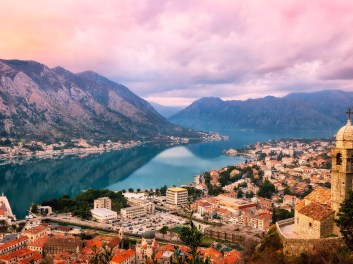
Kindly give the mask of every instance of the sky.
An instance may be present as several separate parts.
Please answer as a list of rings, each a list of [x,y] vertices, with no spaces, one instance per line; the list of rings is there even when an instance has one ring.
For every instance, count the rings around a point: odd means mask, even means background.
[[[177,0],[173,1],[153,0],[18,0],[14,1],[0,0],[0,58],[7,59],[35,60],[52,67],[61,66],[73,72],[93,70],[117,82],[125,85],[138,95],[150,101],[171,106],[185,106],[202,97],[215,96],[225,100],[257,98],[269,95],[282,96],[292,92],[310,92],[328,89],[339,89],[353,92],[353,0],[347,0],[256,0]]]

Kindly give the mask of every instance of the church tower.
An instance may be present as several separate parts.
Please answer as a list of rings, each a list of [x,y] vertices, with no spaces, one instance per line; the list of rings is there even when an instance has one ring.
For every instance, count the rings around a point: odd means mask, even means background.
[[[352,123],[350,117],[352,113],[350,108],[347,113],[348,115],[348,119],[347,124],[338,131],[336,135],[336,146],[332,150],[332,163],[331,186],[331,196],[332,208],[336,213],[339,211],[340,205],[344,200],[348,198],[349,193],[352,189],[353,171],[353,128]]]

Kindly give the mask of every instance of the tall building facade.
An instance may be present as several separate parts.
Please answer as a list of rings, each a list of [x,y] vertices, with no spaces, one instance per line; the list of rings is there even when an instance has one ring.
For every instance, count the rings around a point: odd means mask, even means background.
[[[311,239],[324,238],[331,236],[332,234],[341,235],[339,229],[336,225],[334,220],[338,213],[342,203],[347,199],[352,188],[353,172],[353,128],[350,117],[353,112],[348,111],[348,120],[346,125],[339,129],[336,135],[336,144],[332,151],[332,159],[331,190],[319,187],[318,187],[295,206],[295,232],[299,238]]]
[[[332,149],[332,164],[331,187],[331,194],[332,208],[336,213],[339,211],[340,205],[344,200],[348,198],[349,193],[352,189],[353,171],[353,126],[349,117],[347,124],[338,131],[336,135],[336,147]]]
[[[99,198],[95,200],[94,201],[94,208],[96,209],[100,208],[104,208],[110,210],[111,210],[111,199],[108,197],[103,197]]]
[[[168,188],[166,194],[166,203],[169,207],[177,209],[184,208],[188,203],[188,190],[184,188],[176,187],[171,187],[173,188]]]

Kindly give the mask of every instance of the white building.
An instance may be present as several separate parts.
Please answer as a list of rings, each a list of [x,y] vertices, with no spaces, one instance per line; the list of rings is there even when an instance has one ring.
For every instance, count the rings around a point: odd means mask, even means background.
[[[188,203],[188,190],[184,188],[176,187],[172,187],[174,188],[168,188],[166,194],[166,205],[172,208],[179,209],[185,207]]]
[[[100,197],[102,198],[95,199],[94,202],[94,208],[104,208],[110,210],[111,210],[111,199],[108,197]]]
[[[98,221],[104,223],[108,221],[109,220],[116,219],[117,217],[117,212],[115,212],[111,210],[104,208],[96,208],[91,210],[92,217],[96,219]]]
[[[142,217],[147,215],[148,214],[153,214],[155,211],[155,205],[152,203],[146,203],[144,204],[121,209],[121,216],[124,218],[130,219]]]

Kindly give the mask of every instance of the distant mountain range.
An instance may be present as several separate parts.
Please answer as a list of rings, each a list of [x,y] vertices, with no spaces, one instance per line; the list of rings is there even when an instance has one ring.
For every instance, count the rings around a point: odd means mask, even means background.
[[[154,108],[157,112],[166,118],[168,118],[176,114],[182,110],[186,107],[170,106],[166,106],[158,104],[159,103],[150,102],[150,103]]]
[[[198,133],[172,124],[154,110],[150,104],[133,93],[123,85],[114,82],[94,72],[88,71],[76,74],[59,67],[51,69],[44,65],[34,61],[6,60],[0,60],[0,137],[5,136],[30,139],[40,139],[44,140],[81,138],[101,140],[138,139],[152,138],[165,135],[197,137]]]
[[[170,121],[181,126],[208,131],[218,131],[224,129],[247,129],[270,130],[326,130],[337,129],[345,124],[347,119],[345,113],[349,107],[353,108],[353,92],[346,92],[338,90],[330,90],[311,93],[293,93],[281,98],[270,96],[258,99],[251,99],[244,101],[235,100],[229,101],[224,101],[219,98],[213,97],[202,98],[196,101],[180,112],[169,118]]]

